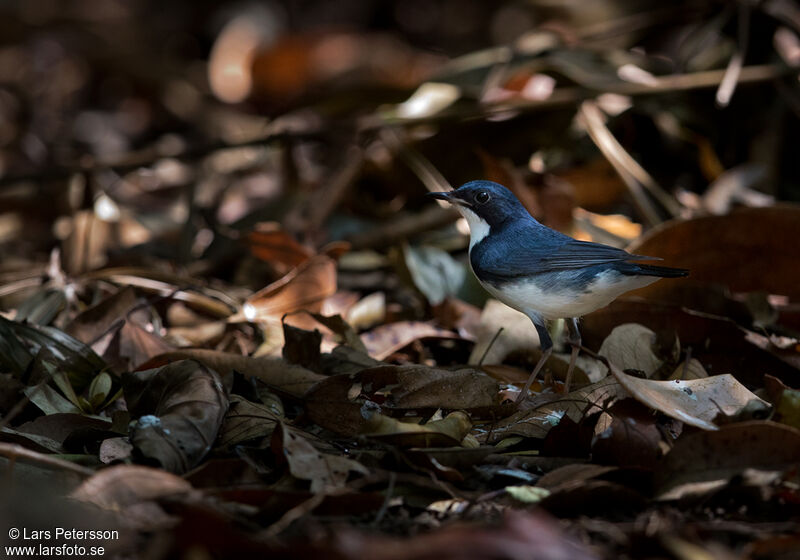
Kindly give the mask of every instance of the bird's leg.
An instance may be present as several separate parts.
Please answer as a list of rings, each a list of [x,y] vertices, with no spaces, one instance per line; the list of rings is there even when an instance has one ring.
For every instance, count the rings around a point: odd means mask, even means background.
[[[569,393],[572,377],[578,354],[579,353],[582,341],[578,326],[578,322],[576,318],[569,318],[565,320],[568,331],[567,343],[572,346],[570,360],[564,386],[564,392]]]
[[[553,344],[546,327],[542,322],[531,319],[538,333],[539,337],[542,354],[534,369],[516,400],[516,404],[521,403],[528,396],[528,392],[532,384],[536,379],[540,371],[548,359],[552,352]]]

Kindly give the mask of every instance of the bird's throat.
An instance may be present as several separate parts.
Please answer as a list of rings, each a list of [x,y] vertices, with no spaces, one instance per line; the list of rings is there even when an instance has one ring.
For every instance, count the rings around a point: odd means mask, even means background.
[[[458,206],[457,208],[467,222],[470,230],[470,241],[469,248],[470,250],[484,239],[490,232],[490,225],[483,219],[470,209],[463,206]]]

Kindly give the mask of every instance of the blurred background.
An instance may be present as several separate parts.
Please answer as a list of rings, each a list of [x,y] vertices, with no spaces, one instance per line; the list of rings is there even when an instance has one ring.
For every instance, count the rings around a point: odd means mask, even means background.
[[[623,246],[668,219],[723,215],[738,207],[761,208],[800,198],[800,168],[796,165],[800,10],[793,0],[652,2],[617,0],[522,0],[487,3],[474,0],[224,2],[80,0],[3,1],[0,12],[0,303],[11,308],[60,275],[70,278],[120,265],[231,283],[243,289],[233,299],[263,287],[332,241],[347,241],[350,251],[339,260],[339,287],[364,292],[389,286],[406,315],[425,316],[419,290],[434,304],[450,294],[480,305],[483,297],[464,275],[465,229],[451,209],[432,205],[422,194],[482,177],[508,185],[540,221],[577,237]],[[652,248],[676,265],[698,266],[674,240]],[[412,262],[454,271],[453,280],[431,288]],[[793,295],[794,287],[757,285],[747,277],[729,288]],[[727,282],[732,263],[718,263],[695,279]],[[748,256],[772,264],[785,245],[766,251],[760,239]],[[711,221],[693,241],[743,229]],[[784,223],[760,214],[743,220],[751,225]]]
[[[797,538],[800,344],[800,126],[800,5],[794,0],[382,0],[205,1],[198,0],[4,0],[0,2],[0,468],[23,492],[1,492],[0,515],[6,527],[55,527],[57,519],[95,518],[52,502],[52,495],[72,493],[110,523],[123,522],[139,540],[115,543],[148,558],[249,556],[290,550],[269,539],[286,537],[315,559],[335,541],[338,558],[460,557],[460,550],[526,559],[534,549],[549,558],[796,558]],[[508,186],[539,221],[573,236],[622,247],[692,271],[689,279],[664,280],[582,318],[583,344],[616,364],[615,377],[584,351],[574,381],[579,388],[541,412],[539,401],[517,410],[508,405],[541,353],[530,320],[488,299],[468,268],[468,231],[456,212],[423,196],[478,178]],[[568,363],[554,354],[534,391],[547,401]],[[685,482],[703,487],[693,508],[664,500],[663,490]],[[613,379],[625,379],[666,388],[648,401]],[[472,518],[496,527],[435,530],[447,521]],[[419,537],[413,542],[364,536],[379,532]],[[559,521],[530,508],[553,491],[545,506]],[[519,516],[505,514],[514,487]],[[440,418],[453,432],[428,433]],[[750,389],[776,406],[767,422],[763,402]],[[574,539],[600,552],[578,554]]]

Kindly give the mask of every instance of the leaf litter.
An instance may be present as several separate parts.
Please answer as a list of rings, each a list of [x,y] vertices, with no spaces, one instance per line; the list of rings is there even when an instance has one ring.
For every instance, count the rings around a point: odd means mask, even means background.
[[[782,0],[723,10],[598,5],[590,18],[574,7],[502,2],[450,12],[435,2],[429,14],[398,2],[378,18],[363,0],[336,7],[349,32],[311,25],[326,18],[315,1],[287,20],[278,5],[213,7],[202,13],[181,0],[177,9],[153,13],[136,2],[88,13],[60,6],[4,6],[4,20],[15,29],[0,54],[0,246],[0,462],[4,483],[0,513],[10,526],[51,527],[63,512],[91,510],[128,535],[113,547],[115,557],[170,557],[503,558],[790,558],[797,548],[800,332],[797,254],[799,179],[796,164],[795,1]],[[512,403],[541,351],[529,319],[487,297],[469,271],[466,231],[454,212],[424,201],[425,189],[441,191],[476,177],[504,182],[541,222],[582,239],[612,244],[692,270],[688,280],[655,282],[582,319],[583,348],[570,394],[562,393],[567,364],[562,322],[550,325],[556,349],[528,400]]]

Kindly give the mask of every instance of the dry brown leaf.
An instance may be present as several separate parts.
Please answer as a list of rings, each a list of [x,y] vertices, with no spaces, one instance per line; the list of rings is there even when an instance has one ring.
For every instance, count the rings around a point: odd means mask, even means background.
[[[307,440],[294,431],[289,429],[286,424],[281,424],[281,428],[275,431],[276,437],[273,438],[273,449],[275,453],[283,456],[289,464],[289,470],[294,477],[311,481],[310,489],[312,493],[322,492],[328,489],[344,487],[350,472],[356,472],[362,474],[369,474],[369,470],[358,462],[346,457],[320,452]]]
[[[633,323],[616,326],[603,342],[598,353],[606,358],[616,366],[623,370],[631,369],[641,371],[649,378],[665,363],[655,353],[656,335],[653,331],[642,325]]]
[[[374,388],[378,387],[381,379],[385,379],[387,375],[396,377],[398,387],[392,388],[389,400],[389,407],[400,409],[429,408],[460,409],[466,410],[492,407],[499,404],[499,387],[496,381],[479,370],[466,368],[451,371],[417,365],[396,366],[386,365],[362,371],[358,377],[362,384],[370,384]]]
[[[800,261],[797,257],[796,241],[800,236],[800,208],[786,204],[763,208],[741,208],[723,216],[705,216],[686,221],[673,221],[654,229],[628,249],[635,253],[662,257],[667,265],[690,269],[690,277],[680,282],[658,282],[632,293],[654,299],[680,302],[681,294],[692,286],[712,284],[724,285],[734,292],[760,291],[800,298],[800,283],[795,281],[800,275]]]
[[[766,411],[769,406],[767,402],[760,399],[729,374],[689,380],[658,381],[639,378],[625,374],[612,363],[611,372],[620,384],[636,399],[647,406],[685,423],[706,430],[715,430],[719,428],[711,422],[720,414],[727,416],[734,416],[747,406],[752,400],[760,403]]]
[[[219,447],[230,448],[242,442],[271,435],[277,425],[281,420],[281,416],[268,406],[260,403],[253,403],[237,395],[231,395],[229,408],[226,414],[216,443]]]
[[[130,320],[126,320],[118,334],[119,338],[117,350],[120,357],[127,360],[130,369],[134,369],[150,359],[156,356],[172,351],[175,348],[169,344],[161,337],[146,330]]]
[[[379,326],[366,333],[361,334],[361,339],[370,356],[381,361],[411,343],[417,340],[430,337],[441,338],[459,338],[454,333],[434,326],[426,322],[412,321],[403,321]]]
[[[157,503],[158,499],[187,497],[197,493],[191,485],[182,478],[159,469],[142,466],[128,465],[118,465],[101,470],[81,484],[71,495],[72,499],[93,504],[110,515],[117,516],[127,526],[142,530],[161,530],[174,524],[176,520],[164,512]]]
[[[449,414],[443,419],[429,422],[423,425],[415,423],[401,421],[376,412],[369,411],[367,421],[363,427],[364,435],[372,437],[404,447],[451,447],[460,445],[469,432],[472,423],[468,415],[460,411],[456,411]]]
[[[629,299],[619,299],[607,307],[585,316],[581,326],[584,344],[587,348],[597,348],[615,326],[626,323],[637,322],[646,325],[658,334],[660,340],[666,340],[677,335],[683,348],[690,349],[693,357],[697,359],[711,372],[730,372],[745,385],[757,387],[762,384],[765,371],[790,384],[797,376],[797,369],[791,366],[782,354],[776,354],[760,346],[747,330],[743,329],[730,319],[688,309],[682,305]]]
[[[271,223],[269,224],[258,224],[255,230],[249,233],[246,238],[251,253],[259,259],[268,262],[276,262],[295,267],[309,259],[314,254],[311,250],[297,242],[291,235],[280,229],[277,224]]]
[[[318,312],[325,298],[334,294],[337,286],[335,261],[327,255],[321,254],[312,257],[298,266],[276,281],[248,297],[240,311],[228,319],[229,322],[258,321],[280,318],[284,314],[302,309],[307,311]]]
[[[64,330],[69,335],[87,344],[91,344],[107,332],[137,304],[137,298],[134,290],[131,286],[126,286],[77,315]]]
[[[304,368],[290,364],[281,358],[273,357],[252,357],[206,349],[182,349],[157,356],[141,366],[151,368],[177,360],[186,359],[192,359],[201,362],[216,371],[225,378],[231,375],[236,371],[247,377],[257,378],[269,386],[297,397],[302,396],[312,385],[328,377],[313,372]]]
[[[663,461],[655,476],[660,500],[678,499],[686,495],[703,493],[719,488],[734,476],[740,474],[747,469],[756,469],[770,471],[780,471],[796,467],[800,453],[800,430],[770,421],[750,421],[723,426],[717,431],[686,434],[678,440],[673,448]]]
[[[169,472],[182,473],[197,465],[211,449],[228,407],[228,396],[216,372],[194,360],[184,360],[172,363],[162,368],[129,373],[122,378],[125,397],[131,417],[137,419],[130,432],[131,442],[139,456],[156,462]]]

